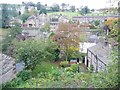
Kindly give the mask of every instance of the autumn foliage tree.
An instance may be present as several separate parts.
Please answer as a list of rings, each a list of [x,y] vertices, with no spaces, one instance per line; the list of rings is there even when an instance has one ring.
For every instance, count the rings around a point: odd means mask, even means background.
[[[105,25],[109,26],[110,27],[114,25],[114,23],[118,21],[118,19],[116,18],[109,18],[105,21]]]
[[[118,18],[110,18],[105,21],[105,25],[109,27],[111,31],[110,36],[113,37],[117,36],[118,34],[119,27],[118,26],[119,21]]]
[[[54,36],[53,35],[53,40],[57,42],[58,46],[59,46],[60,52],[65,58],[67,60],[69,59],[67,58],[71,55],[70,54],[74,56],[79,50],[79,45],[80,39],[79,35],[80,37],[80,29],[76,26],[78,25],[66,23],[61,23],[59,24]],[[72,48],[72,52],[70,51]]]

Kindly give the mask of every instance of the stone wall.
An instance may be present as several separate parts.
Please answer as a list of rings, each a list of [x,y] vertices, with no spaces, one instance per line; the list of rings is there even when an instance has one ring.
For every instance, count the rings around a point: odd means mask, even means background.
[[[1,53],[0,54],[0,84],[2,84],[7,82],[13,79],[14,77],[15,79],[16,73],[15,75],[16,71],[15,64],[15,59],[13,59],[13,58]]]

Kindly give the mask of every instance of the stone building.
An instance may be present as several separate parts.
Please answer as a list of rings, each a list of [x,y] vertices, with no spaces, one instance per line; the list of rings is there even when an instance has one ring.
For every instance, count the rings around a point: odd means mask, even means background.
[[[15,23],[19,23],[21,26],[22,24],[23,23],[21,19],[17,18],[15,18],[13,17],[9,22],[9,26],[15,26]]]
[[[93,65],[95,73],[96,72],[100,71],[103,70],[101,71],[106,71],[106,66],[108,66],[108,64],[112,61],[110,56],[112,48],[111,47],[109,43],[109,45],[105,45],[105,43],[103,44],[104,43],[99,43],[93,46],[88,48],[87,51],[87,57],[85,61],[85,65],[89,68],[87,69],[90,69],[90,66]]]
[[[28,18],[25,23],[23,23],[22,27],[27,28],[41,28],[42,26],[43,25],[48,22],[49,22],[49,17],[45,14],[41,14],[39,15],[33,15],[29,17]]]
[[[95,20],[98,20],[103,21],[108,18],[118,18],[118,16],[117,15],[113,15],[111,16],[76,16],[72,17],[72,20],[78,22],[78,21],[81,22],[87,22]]]
[[[54,14],[49,16],[50,18],[50,25],[51,31],[55,31],[55,30],[57,27],[59,23],[59,15]]]
[[[50,25],[51,31],[53,31],[54,32],[57,28],[59,23],[64,22],[62,23],[69,22],[68,18],[66,16],[55,14],[53,14],[49,16],[50,20]]]
[[[11,80],[16,77],[16,73],[15,60],[13,58],[1,53],[0,51],[0,84],[6,83],[7,82]]]

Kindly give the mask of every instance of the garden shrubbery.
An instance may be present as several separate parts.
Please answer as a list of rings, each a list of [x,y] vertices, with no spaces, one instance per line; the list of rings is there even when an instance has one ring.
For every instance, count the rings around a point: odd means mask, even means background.
[[[24,70],[22,71],[16,76],[19,77],[24,81],[25,81],[31,78],[32,76],[32,71],[30,70]]]
[[[61,61],[60,64],[61,67],[69,67],[70,66],[68,61]]]
[[[49,39],[45,40],[45,41],[40,39],[34,40],[36,39],[27,39],[29,40],[21,41],[20,42],[14,41],[13,43],[15,47],[14,51],[14,55],[16,59],[16,60],[23,61],[25,64],[25,68],[30,69],[34,69],[35,67],[38,63],[39,62],[43,61],[44,60],[51,60],[49,61],[53,60],[51,61],[55,60],[56,56],[56,52],[55,52],[57,48],[57,47],[56,43],[53,42]]]
[[[71,67],[72,71],[75,72],[78,70],[78,64],[72,64]]]
[[[69,72],[75,72],[73,73],[77,72],[78,68],[78,64],[73,64],[69,67],[66,67],[65,70]]]
[[[117,87],[119,80],[118,78],[119,76],[118,72],[116,68],[117,68],[117,63],[114,63],[110,65],[113,66],[108,68],[108,72],[105,72],[107,73],[100,71],[102,72],[94,73],[86,73],[82,72],[78,73],[71,72],[67,72],[63,69],[60,69],[60,73],[59,71],[56,75],[56,73],[45,72],[38,73],[38,75],[35,75],[37,76],[29,79],[25,82],[19,77],[14,80],[10,82],[5,86],[4,87],[8,88],[8,87],[25,88],[37,88],[35,87],[42,88],[70,88],[70,87],[73,88],[88,88],[92,86],[94,88],[113,88]],[[71,68],[69,67],[68,67],[66,68]],[[53,71],[54,72],[54,68]]]

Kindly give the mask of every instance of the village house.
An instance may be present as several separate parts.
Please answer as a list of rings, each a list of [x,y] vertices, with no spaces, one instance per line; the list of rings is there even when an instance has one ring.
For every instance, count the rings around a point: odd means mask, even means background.
[[[116,46],[119,44],[114,42],[114,44],[112,40],[112,42],[107,42],[109,41],[104,40],[104,42],[100,42],[93,46],[88,48],[87,51],[87,58],[85,60],[85,64],[88,69],[90,69],[91,65],[93,65],[94,71],[94,72],[105,71],[106,71],[106,67],[109,66],[109,63],[112,62],[111,55],[112,47]]]
[[[91,64],[92,65],[93,65],[95,73],[96,72],[101,71],[101,70],[105,71],[106,70],[106,66],[108,65],[111,60],[110,60],[109,56],[111,52],[109,51],[111,51],[109,47],[110,46],[104,46],[100,43],[87,49],[87,58],[85,62],[87,62],[85,64],[88,68],[89,69]]]
[[[110,16],[76,16],[72,17],[72,20],[78,22],[78,21],[82,23],[85,22],[93,21],[94,20],[98,20],[103,21],[107,19],[108,18],[118,18],[118,16],[116,15],[112,15]]]
[[[33,15],[29,17],[28,18],[25,23],[23,23],[22,27],[25,28],[40,28],[44,25],[46,24],[44,23],[50,23],[50,31],[55,31],[56,30],[59,23],[64,22],[68,22],[69,21],[67,17],[65,16],[55,14],[49,15],[43,14],[39,14],[41,15]]]
[[[9,22],[9,26],[12,27],[10,26],[15,26],[15,23],[18,23],[22,25],[23,21],[22,23],[22,20],[16,17],[13,17]]]
[[[39,14],[41,15],[33,15],[29,17],[28,18],[24,24],[23,23],[22,27],[27,28],[41,28],[42,26],[43,25],[48,22],[49,22],[49,20],[48,16],[44,14]]]
[[[50,18],[50,25],[51,31],[55,31],[55,30],[57,27],[59,23],[58,20],[59,22],[59,15],[55,14],[53,14],[49,16]]]
[[[53,14],[49,16],[50,20],[50,25],[51,31],[55,31],[57,28],[59,23],[63,22],[66,23],[64,22],[69,22],[68,18],[66,16],[55,14]]]

